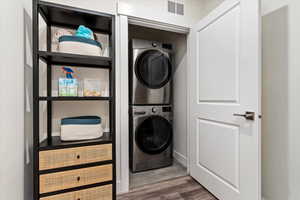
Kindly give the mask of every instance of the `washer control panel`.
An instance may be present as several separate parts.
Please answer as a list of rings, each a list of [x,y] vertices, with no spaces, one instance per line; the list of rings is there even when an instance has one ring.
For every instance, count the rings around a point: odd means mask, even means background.
[[[134,115],[133,116],[157,115],[163,115],[163,116],[172,114],[172,107],[170,106],[133,106],[131,109],[130,113]]]

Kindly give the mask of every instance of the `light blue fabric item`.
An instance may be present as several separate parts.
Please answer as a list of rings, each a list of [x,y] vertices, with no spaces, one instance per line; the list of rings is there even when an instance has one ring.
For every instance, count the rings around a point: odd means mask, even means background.
[[[80,25],[77,30],[75,34],[75,36],[82,37],[90,39],[93,39],[93,31],[90,29],[82,25]]]

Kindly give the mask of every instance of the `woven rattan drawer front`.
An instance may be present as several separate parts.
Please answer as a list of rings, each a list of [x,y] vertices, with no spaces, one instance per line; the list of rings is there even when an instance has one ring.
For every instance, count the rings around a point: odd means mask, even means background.
[[[96,162],[104,161],[108,160],[112,160],[112,145],[110,144],[106,144],[102,145],[88,146],[82,147],[62,149],[57,150],[41,151],[39,154],[39,169],[42,170],[52,169],[57,168],[77,165]]]
[[[67,171],[60,172],[41,175],[40,176],[40,194],[44,193],[62,190],[91,184],[99,183],[112,180],[112,164],[107,164],[109,165],[105,165],[99,166],[86,168]]]
[[[77,199],[84,200],[112,200],[112,185],[108,185],[104,186],[96,187],[84,190],[80,190],[80,191],[66,193],[42,198],[39,200],[79,200]]]

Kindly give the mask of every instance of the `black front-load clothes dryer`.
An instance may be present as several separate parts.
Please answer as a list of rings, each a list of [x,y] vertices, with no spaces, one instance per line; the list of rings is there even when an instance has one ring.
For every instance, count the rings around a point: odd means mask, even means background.
[[[164,105],[171,104],[171,93],[172,67],[171,54],[170,45],[165,45],[161,43],[150,41],[136,39],[132,39],[130,45],[130,68],[129,66],[130,71],[129,75],[130,85],[129,84],[130,92],[130,104],[133,105]]]

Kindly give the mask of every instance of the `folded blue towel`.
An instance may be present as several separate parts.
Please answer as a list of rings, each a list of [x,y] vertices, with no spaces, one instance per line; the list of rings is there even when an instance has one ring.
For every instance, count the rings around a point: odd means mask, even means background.
[[[100,124],[101,122],[101,118],[97,116],[80,116],[76,117],[72,117],[64,118],[61,120],[61,125],[91,125]]]
[[[90,29],[82,25],[80,25],[77,30],[75,34],[75,36],[84,37],[84,38],[93,39],[93,31]]]

